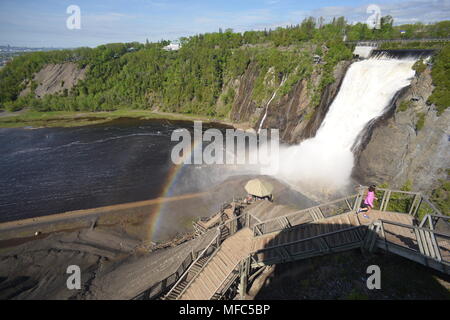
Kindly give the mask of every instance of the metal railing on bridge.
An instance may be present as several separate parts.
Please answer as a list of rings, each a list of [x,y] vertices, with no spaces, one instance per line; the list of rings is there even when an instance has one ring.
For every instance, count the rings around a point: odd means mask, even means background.
[[[409,42],[446,42],[450,41],[450,38],[417,38],[413,39],[395,39],[375,40],[371,40],[349,41],[345,41],[345,43],[352,44],[356,44],[362,46],[372,46],[373,43],[376,46],[383,43],[400,42],[408,43]]]

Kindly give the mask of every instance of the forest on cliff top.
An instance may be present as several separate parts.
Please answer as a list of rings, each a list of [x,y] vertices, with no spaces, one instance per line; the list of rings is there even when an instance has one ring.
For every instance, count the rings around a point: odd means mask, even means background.
[[[369,29],[366,24],[349,25],[342,16],[325,25],[321,19],[308,18],[298,25],[270,30],[236,33],[229,29],[213,33],[202,34],[180,39],[183,48],[177,51],[166,51],[162,49],[170,42],[162,41],[155,43],[119,43],[102,45],[95,48],[82,48],[25,54],[16,58],[0,71],[0,109],[17,110],[26,107],[39,111],[108,111],[120,109],[151,109],[160,111],[204,115],[225,119],[231,109],[236,92],[228,83],[244,74],[250,64],[257,64],[258,74],[252,98],[258,105],[270,98],[275,87],[280,85],[283,79],[287,79],[280,89],[280,94],[286,94],[300,79],[309,79],[314,69],[313,55],[319,55],[323,62],[317,66],[321,75],[313,100],[317,103],[324,88],[334,81],[333,71],[338,61],[352,59],[352,47],[343,42],[343,36],[347,35],[347,40],[363,40],[405,38],[441,38],[450,36],[450,20],[427,25],[419,23],[410,25],[394,26],[392,16],[382,17],[380,29]],[[47,64],[73,62],[81,68],[87,68],[87,76],[72,88],[39,98],[34,95],[34,90],[39,84],[33,81],[33,75]],[[443,110],[450,104],[449,62],[450,49],[447,44],[436,57],[433,69],[433,79],[437,90],[429,100]],[[273,87],[267,86],[265,77],[269,69],[275,75]],[[27,87],[31,89],[28,95],[20,94]],[[222,108],[216,108],[220,101]]]

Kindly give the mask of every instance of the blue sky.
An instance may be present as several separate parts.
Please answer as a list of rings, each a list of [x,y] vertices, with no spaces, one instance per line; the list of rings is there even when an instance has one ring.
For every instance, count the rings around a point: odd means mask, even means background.
[[[231,28],[236,31],[257,30],[300,23],[305,17],[312,16],[330,19],[334,16],[345,16],[349,22],[365,22],[369,15],[366,11],[368,4],[378,4],[383,15],[392,14],[396,24],[420,21],[431,22],[450,19],[450,0],[417,0],[369,1],[347,0],[340,1],[324,0],[220,0],[111,0],[107,1],[81,0],[0,0],[0,45],[42,47],[63,47],[96,46],[103,43],[139,41],[143,42],[148,38],[150,42],[162,39],[173,40],[183,36],[216,31],[220,28]],[[68,5],[78,5],[81,10],[81,30],[69,30],[65,24],[69,16],[66,12]]]

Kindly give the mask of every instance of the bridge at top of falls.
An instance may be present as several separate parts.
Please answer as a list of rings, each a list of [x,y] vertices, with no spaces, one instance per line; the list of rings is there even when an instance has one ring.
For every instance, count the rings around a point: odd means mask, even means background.
[[[347,44],[356,44],[353,54],[358,57],[363,58],[367,58],[371,55],[372,51],[377,49],[381,44],[386,43],[393,43],[393,42],[397,43],[428,42],[446,42],[450,41],[450,38],[430,38],[428,39],[398,39],[380,40],[358,41],[346,41]]]

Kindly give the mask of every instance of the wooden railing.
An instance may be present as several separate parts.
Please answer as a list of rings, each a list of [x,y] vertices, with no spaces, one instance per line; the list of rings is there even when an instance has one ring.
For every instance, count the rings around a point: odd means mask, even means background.
[[[428,214],[441,215],[440,211],[430,202],[428,198],[421,193],[408,191],[377,188],[376,193],[378,200],[374,202],[374,209],[384,212],[390,212],[407,213],[420,220],[421,219]]]
[[[224,223],[218,226],[216,230],[216,235],[213,239],[192,264],[186,270],[165,296],[165,298],[172,294],[175,289],[183,280],[185,280],[194,265],[201,259],[208,256],[208,259],[198,271],[193,276],[185,287],[177,296],[180,297],[194,281],[208,263],[216,254],[222,242],[227,238],[235,234],[239,229],[245,225],[246,218],[244,214],[233,219],[228,220]],[[228,235],[225,239],[221,237],[223,228],[227,228],[229,231]]]
[[[378,234],[377,247],[381,248],[387,251],[392,252],[444,272],[448,273],[450,270],[450,234],[441,233],[429,228],[408,225],[400,223],[381,219],[374,223],[379,225]],[[443,217],[448,220],[450,217]],[[396,231],[392,231],[394,227]]]
[[[157,298],[166,292],[171,288],[173,288],[174,285],[181,277],[189,267],[193,265],[192,263],[195,259],[203,250],[200,250],[196,252],[191,252],[185,259],[178,268],[177,271],[172,274],[166,278],[156,283],[149,288],[142,292],[138,295],[131,300],[148,300]]]
[[[309,214],[312,218],[314,222],[321,219],[346,213],[356,210],[361,202],[362,197],[360,193],[334,200],[330,202],[294,212],[281,216],[256,223],[252,227],[254,236],[261,236],[269,233],[278,231],[296,226],[300,224],[304,224],[305,220],[304,215]]]
[[[172,294],[173,290],[183,281],[185,280],[190,271],[197,262],[201,259],[209,255],[212,257],[220,245],[220,239],[221,233],[219,228],[216,229],[216,234],[209,244],[206,247],[190,265],[178,279],[178,280],[167,293],[165,296],[165,298]],[[186,289],[193,280],[196,277],[193,277],[189,283],[178,296],[181,296]]]
[[[258,267],[270,264],[302,259],[327,253],[341,251],[359,247],[372,248],[376,245],[392,252],[408,257],[406,252],[412,252],[415,260],[447,272],[450,256],[450,235],[433,231],[438,219],[450,220],[450,218],[442,215],[436,207],[421,193],[415,192],[377,188],[376,194],[378,199],[375,203],[374,210],[411,214],[418,219],[423,218],[419,226],[409,225],[383,220],[378,220],[368,226],[356,226],[295,241],[269,247],[253,252],[247,257],[238,263],[220,285],[216,292],[215,297],[219,299],[235,280],[236,272],[243,262],[247,262],[246,267]],[[361,186],[356,194],[313,207],[301,210],[275,218],[263,221],[249,213],[245,213],[218,226],[216,236],[194,261],[193,256],[187,258],[176,273],[148,290],[147,298],[158,296],[153,291],[161,293],[170,283],[174,284],[165,297],[167,297],[187,275],[192,266],[208,252],[208,262],[216,254],[221,244],[226,238],[221,237],[221,228],[227,228],[229,232],[228,238],[244,227],[252,228],[254,237],[289,228],[305,223],[304,215],[309,214],[314,221],[354,211],[358,209],[364,197],[364,191],[368,188]],[[414,245],[402,245],[387,237],[388,225],[393,225],[400,228],[405,228],[414,233],[410,239]],[[346,241],[334,242],[328,240],[341,233],[354,233],[356,237],[344,237]],[[207,264],[207,261],[185,287],[178,297],[185,291]],[[312,245],[305,251],[306,246],[299,246],[308,242]],[[158,285],[162,286],[160,290],[153,289]],[[180,269],[185,271],[178,277]],[[185,264],[190,263],[189,267],[184,268]],[[239,271],[241,277],[243,271]]]
[[[273,264],[302,259],[319,255],[323,253],[328,253],[337,252],[354,248],[360,247],[363,240],[363,235],[365,226],[355,226],[327,233],[321,234],[311,237],[290,242],[268,247],[255,251],[250,254],[251,262],[253,267],[261,266],[269,264]],[[336,242],[329,239],[340,234],[348,233],[350,232],[354,233],[357,236],[353,238],[348,237],[343,241]]]

